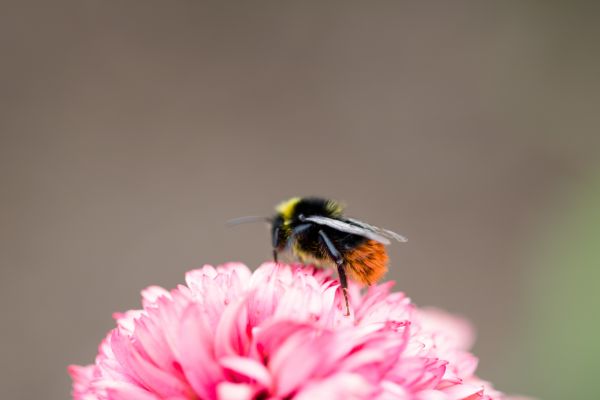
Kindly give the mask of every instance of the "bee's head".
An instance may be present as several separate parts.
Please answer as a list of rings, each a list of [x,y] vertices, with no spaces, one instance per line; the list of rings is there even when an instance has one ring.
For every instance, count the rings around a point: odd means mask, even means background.
[[[342,216],[343,208],[341,204],[335,201],[327,199],[312,197],[303,198],[299,197],[294,197],[290,199],[282,202],[276,207],[276,214],[272,220],[273,247],[280,250],[285,247],[294,228],[303,223],[302,216],[323,216],[331,218],[338,218]]]
[[[272,231],[273,249],[282,250],[286,247],[288,240],[297,218],[297,206],[303,200],[299,197],[295,197],[280,203],[280,204],[276,206],[276,213],[272,221]]]
[[[280,251],[284,250],[287,244],[291,231],[288,225],[285,224],[284,220],[281,215],[277,214],[272,220],[272,225],[271,229],[272,235],[272,245],[273,249]]]

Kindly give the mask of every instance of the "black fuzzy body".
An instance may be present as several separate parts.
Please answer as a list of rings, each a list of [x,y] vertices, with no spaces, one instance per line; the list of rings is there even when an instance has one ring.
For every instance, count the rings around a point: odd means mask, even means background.
[[[278,213],[273,219],[272,231],[274,248],[278,251],[289,250],[303,262],[311,262],[320,265],[336,263],[322,240],[321,231],[329,238],[342,257],[367,242],[366,237],[340,231],[331,227],[304,222],[303,217],[320,216],[345,221],[342,212],[342,207],[334,201],[320,198],[302,198],[292,207],[291,212],[286,214]]]

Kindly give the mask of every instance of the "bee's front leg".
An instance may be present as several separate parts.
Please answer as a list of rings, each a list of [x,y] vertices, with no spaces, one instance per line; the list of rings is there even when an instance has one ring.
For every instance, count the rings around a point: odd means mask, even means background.
[[[345,315],[348,316],[350,315],[348,295],[347,292],[348,285],[345,270],[345,265],[344,258],[324,231],[320,230],[318,231],[321,240],[328,252],[330,257],[334,260],[337,266],[338,275],[340,280],[340,283],[345,301],[346,311]]]
[[[290,243],[297,242],[298,238],[301,236],[309,229],[313,226],[311,223],[305,223],[297,226],[293,229],[290,238],[293,241]],[[304,265],[309,261],[309,260],[303,252],[298,249],[294,249],[294,254],[298,261]]]

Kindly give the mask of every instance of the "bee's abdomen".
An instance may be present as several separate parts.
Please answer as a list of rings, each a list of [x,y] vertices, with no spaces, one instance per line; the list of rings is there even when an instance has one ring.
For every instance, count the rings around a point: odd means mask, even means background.
[[[384,276],[387,270],[388,257],[384,245],[374,240],[368,240],[353,249],[345,252],[344,256],[346,263],[346,267],[347,271],[353,280],[357,281],[366,285],[370,285],[376,282]]]

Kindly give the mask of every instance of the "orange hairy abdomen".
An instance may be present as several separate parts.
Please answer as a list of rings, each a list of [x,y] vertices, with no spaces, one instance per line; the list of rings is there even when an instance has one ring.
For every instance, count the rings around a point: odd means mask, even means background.
[[[388,257],[384,245],[374,240],[369,240],[345,254],[346,270],[352,279],[363,284],[370,285],[376,282],[384,276],[387,270]]]

